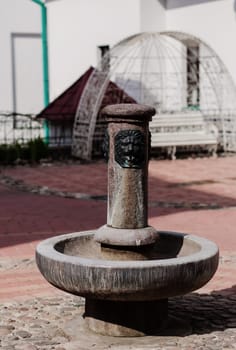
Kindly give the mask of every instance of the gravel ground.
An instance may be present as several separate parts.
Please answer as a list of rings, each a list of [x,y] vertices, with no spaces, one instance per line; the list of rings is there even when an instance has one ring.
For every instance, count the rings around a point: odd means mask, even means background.
[[[169,314],[185,321],[192,329],[178,327],[178,322],[175,320],[166,336],[152,336],[136,338],[116,338],[97,335],[87,330],[82,318],[84,303],[82,298],[71,296],[65,293],[62,297],[38,298],[21,302],[9,302],[0,304],[0,349],[5,350],[68,350],[103,349],[124,350],[132,349],[139,350],[143,349],[182,350],[203,349],[209,350],[236,349],[236,295],[232,293],[226,296],[219,294],[201,294],[193,293],[182,297],[174,298],[169,301]]]

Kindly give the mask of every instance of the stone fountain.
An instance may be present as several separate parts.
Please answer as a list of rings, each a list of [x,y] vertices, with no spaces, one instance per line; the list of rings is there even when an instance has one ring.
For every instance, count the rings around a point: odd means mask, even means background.
[[[219,256],[217,245],[206,239],[189,234],[159,231],[147,224],[147,189],[148,163],[150,139],[148,125],[155,112],[153,108],[136,104],[122,104],[108,106],[102,111],[108,123],[108,131],[105,137],[104,146],[104,151],[108,160],[108,197],[107,224],[94,231],[78,232],[54,237],[41,242],[36,248],[36,259],[39,269],[48,282],[65,291],[85,298],[85,304],[84,321],[90,330],[102,334],[114,336],[139,336],[163,333],[168,325],[168,298],[188,293],[201,287],[209,281],[217,269]]]

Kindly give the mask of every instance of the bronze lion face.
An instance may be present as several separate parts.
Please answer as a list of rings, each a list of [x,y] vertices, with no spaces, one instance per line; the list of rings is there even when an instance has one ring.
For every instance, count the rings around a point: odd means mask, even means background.
[[[115,139],[115,160],[121,167],[126,168],[142,168],[144,164],[145,160],[145,136],[141,131],[137,130],[122,130],[116,134]]]

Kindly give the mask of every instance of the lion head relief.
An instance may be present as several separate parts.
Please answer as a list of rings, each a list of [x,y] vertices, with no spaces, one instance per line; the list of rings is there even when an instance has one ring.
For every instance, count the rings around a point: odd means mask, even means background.
[[[121,167],[126,168],[142,168],[144,164],[145,160],[145,137],[143,133],[139,130],[131,130],[122,130],[117,133],[115,137],[115,160]]]

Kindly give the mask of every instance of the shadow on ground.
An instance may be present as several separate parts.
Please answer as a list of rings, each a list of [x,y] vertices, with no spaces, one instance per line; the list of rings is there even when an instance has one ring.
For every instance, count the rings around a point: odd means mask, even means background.
[[[223,331],[232,328],[236,328],[236,285],[233,285],[231,288],[217,291],[210,294],[204,294],[192,293],[184,296],[173,298],[169,300],[169,314],[186,321],[192,326],[192,334],[205,334],[217,331]]]
[[[37,187],[35,190],[29,183],[29,186],[21,180],[19,185],[12,186],[6,183],[0,185],[0,247],[5,247],[39,240],[56,235],[66,233],[84,230],[96,229],[106,222],[106,201],[103,194],[93,198],[93,187],[87,197],[82,197],[78,195],[73,197],[73,193],[58,190],[54,193],[49,193]],[[210,186],[218,183],[210,180],[181,183],[171,183],[162,179],[150,176],[149,181],[149,217],[158,217],[193,210],[198,210],[228,208],[236,206],[236,198],[217,194],[211,188],[211,193],[207,191],[206,187],[201,191],[201,186]]]

